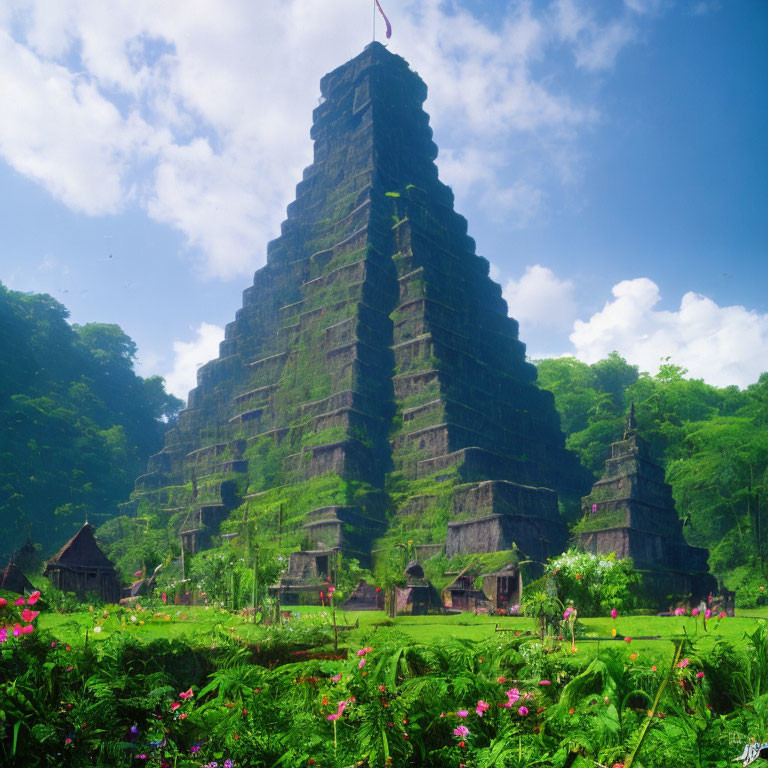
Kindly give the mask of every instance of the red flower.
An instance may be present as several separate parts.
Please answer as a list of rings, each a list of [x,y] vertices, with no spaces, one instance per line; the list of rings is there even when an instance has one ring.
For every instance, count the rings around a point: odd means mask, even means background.
[[[28,606],[29,605],[34,605],[39,599],[41,595],[40,591],[36,589],[30,596],[27,601]]]
[[[170,708],[171,711],[175,711],[181,706],[180,702],[173,702]]]

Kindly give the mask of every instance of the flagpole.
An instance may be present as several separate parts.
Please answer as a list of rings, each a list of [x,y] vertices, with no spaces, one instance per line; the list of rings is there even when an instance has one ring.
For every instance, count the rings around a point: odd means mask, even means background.
[[[375,0],[372,0],[372,6],[373,14],[372,18],[373,32],[373,36],[372,38],[375,43],[376,35],[376,7]]]

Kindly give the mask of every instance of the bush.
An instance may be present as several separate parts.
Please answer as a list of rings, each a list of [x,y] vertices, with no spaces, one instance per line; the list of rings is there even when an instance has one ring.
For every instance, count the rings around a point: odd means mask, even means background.
[[[558,596],[563,603],[572,603],[578,610],[580,615],[587,617],[605,615],[615,608],[626,614],[636,607],[636,598],[631,589],[632,585],[639,581],[631,559],[616,560],[615,554],[596,555],[571,549],[547,566],[547,574],[554,578],[557,586]]]

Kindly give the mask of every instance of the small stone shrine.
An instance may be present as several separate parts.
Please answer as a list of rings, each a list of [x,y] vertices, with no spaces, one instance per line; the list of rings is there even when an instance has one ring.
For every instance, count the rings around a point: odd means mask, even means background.
[[[682,523],[675,509],[671,486],[666,483],[664,469],[652,460],[647,442],[638,433],[633,404],[621,440],[613,443],[604,475],[593,487],[591,493],[583,499],[584,517],[578,527],[580,545],[592,553],[615,553],[618,558],[632,557],[636,568],[641,572],[644,593],[656,599],[660,607],[667,607],[670,596],[689,596],[694,603],[717,591],[717,582],[708,572],[708,550],[688,545],[682,533]]]

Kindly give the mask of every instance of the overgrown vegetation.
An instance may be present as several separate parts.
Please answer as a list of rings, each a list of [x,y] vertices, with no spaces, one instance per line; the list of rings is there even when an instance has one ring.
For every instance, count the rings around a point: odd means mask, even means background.
[[[640,372],[615,353],[591,366],[569,357],[538,361],[539,384],[553,392],[569,448],[578,452],[583,464],[598,477],[602,474],[611,442],[620,439],[629,405],[635,402],[638,427],[657,459],[666,467],[686,537],[690,544],[710,548],[710,570],[730,588],[736,590],[738,605],[749,606],[765,603],[765,592],[759,589],[766,575],[766,556],[768,552],[768,435],[768,373],[764,373],[756,383],[741,391],[735,386],[720,388],[685,377],[686,370],[667,362],[654,377]]]
[[[185,636],[167,634],[197,617],[161,611],[101,609],[72,617],[81,622],[73,640],[38,629],[4,642],[0,658],[0,763],[9,766],[196,766],[311,766],[342,768],[362,762],[372,768],[392,766],[472,766],[580,768],[596,765],[702,767],[728,765],[750,738],[765,733],[768,668],[768,632],[764,621],[754,622],[744,639],[727,640],[723,632],[734,619],[711,620],[706,630],[677,634],[692,618],[650,619],[675,629],[672,637],[655,643],[591,643],[580,620],[575,622],[574,649],[566,622],[544,639],[524,629],[527,619],[506,619],[508,632],[494,633],[487,623],[483,640],[465,641],[447,638],[443,627],[429,642],[417,642],[394,626],[372,626],[355,632],[354,642],[333,654],[329,618],[315,614],[268,626],[254,626],[223,610],[206,612],[207,622]],[[619,617],[611,622],[621,630],[644,620]]]

